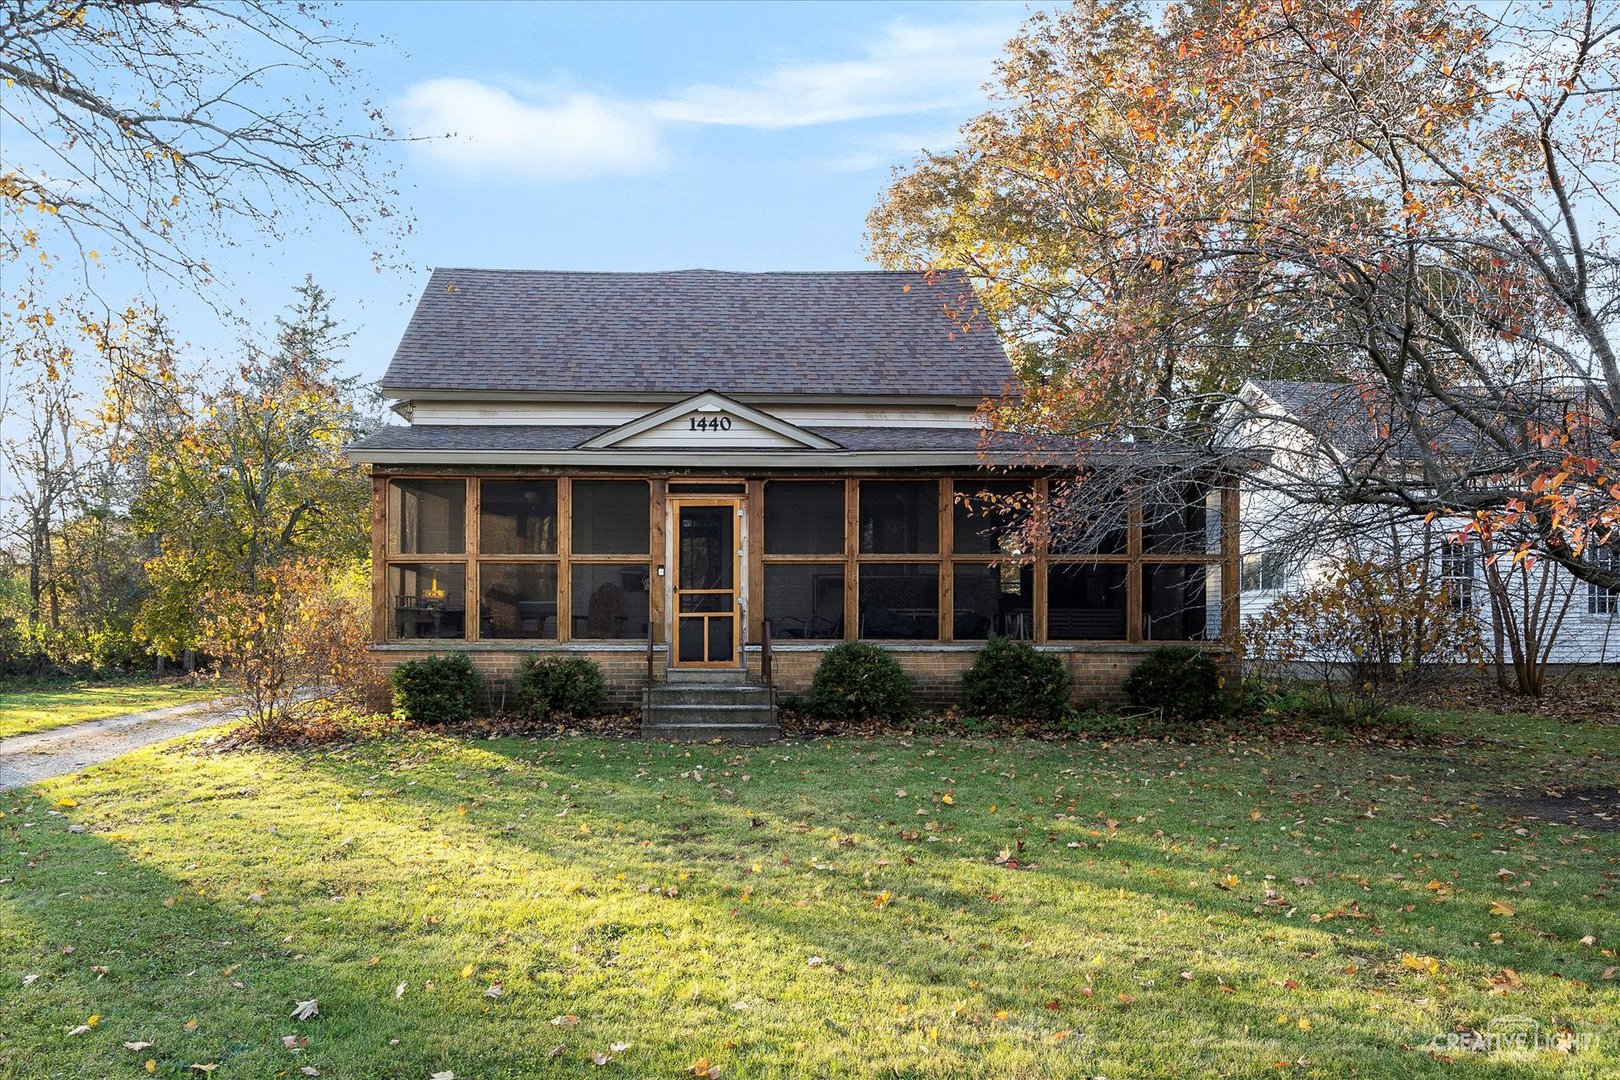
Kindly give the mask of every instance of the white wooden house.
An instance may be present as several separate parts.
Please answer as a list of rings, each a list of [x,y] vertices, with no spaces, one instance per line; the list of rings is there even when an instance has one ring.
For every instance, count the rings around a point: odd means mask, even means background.
[[[1334,512],[1315,499],[1321,489],[1304,479],[1351,475],[1376,460],[1377,468],[1399,467],[1403,444],[1369,407],[1369,395],[1351,384],[1250,379],[1227,411],[1222,436],[1228,445],[1257,451],[1271,463],[1251,471],[1241,484],[1240,611],[1244,621],[1262,613],[1280,597],[1317,581],[1332,561],[1353,546],[1371,552],[1395,543],[1408,552],[1425,549],[1452,605],[1476,614],[1484,642],[1492,642],[1494,597],[1486,585],[1479,540],[1462,532],[1465,521],[1379,515],[1376,523],[1358,521],[1355,511]],[[1528,596],[1541,596],[1559,618],[1549,657],[1552,663],[1578,665],[1620,662],[1620,592],[1581,582],[1548,560],[1529,571],[1508,575],[1504,600],[1521,609]]]

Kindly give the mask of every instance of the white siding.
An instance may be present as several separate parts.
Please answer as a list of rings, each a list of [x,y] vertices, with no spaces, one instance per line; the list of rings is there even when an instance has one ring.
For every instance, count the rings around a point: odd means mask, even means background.
[[[731,448],[804,448],[801,442],[766,428],[743,417],[711,411],[695,410],[613,443],[616,448],[652,448],[721,450]],[[724,420],[728,426],[720,430],[699,430],[692,427],[694,423],[717,424]]]

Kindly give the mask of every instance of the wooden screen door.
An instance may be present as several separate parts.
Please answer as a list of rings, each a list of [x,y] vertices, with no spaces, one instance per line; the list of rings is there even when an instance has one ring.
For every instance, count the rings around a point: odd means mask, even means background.
[[[673,645],[671,660],[676,667],[703,668],[736,667],[740,648],[741,570],[740,499],[733,498],[671,499],[674,525]]]

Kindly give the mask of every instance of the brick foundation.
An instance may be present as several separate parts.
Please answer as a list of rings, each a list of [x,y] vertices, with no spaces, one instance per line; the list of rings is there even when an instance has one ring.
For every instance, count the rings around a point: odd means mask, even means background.
[[[643,645],[472,644],[444,641],[372,646],[372,656],[385,673],[410,660],[453,652],[466,653],[482,676],[491,712],[512,706],[516,675],[523,660],[530,655],[562,655],[586,657],[601,665],[614,706],[639,707],[647,675],[647,656]],[[1108,706],[1124,703],[1123,682],[1134,666],[1162,643],[1145,644],[1101,643],[1082,646],[1038,646],[1039,650],[1061,657],[1073,681],[1075,704]],[[980,645],[899,645],[887,647],[914,681],[921,701],[935,706],[959,703],[961,675],[976,659]],[[782,694],[805,695],[822,656],[835,642],[820,646],[778,646],[773,655],[773,684]],[[750,677],[759,682],[760,655],[757,646],[745,651]],[[654,652],[654,679],[663,679],[667,655],[661,646]],[[1225,665],[1230,653],[1223,646],[1211,645],[1207,648]]]

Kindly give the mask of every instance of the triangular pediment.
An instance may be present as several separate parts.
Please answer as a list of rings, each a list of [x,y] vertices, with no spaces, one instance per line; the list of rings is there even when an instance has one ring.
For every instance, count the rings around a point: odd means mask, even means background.
[[[579,445],[579,449],[702,449],[707,450],[746,449],[828,450],[840,448],[835,442],[714,391],[706,391],[591,438]]]

